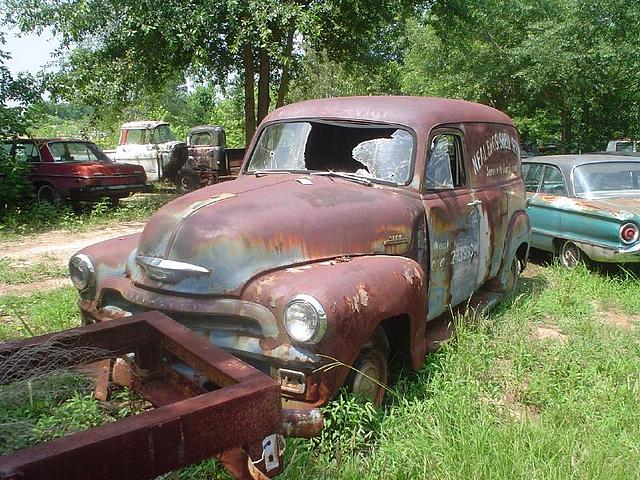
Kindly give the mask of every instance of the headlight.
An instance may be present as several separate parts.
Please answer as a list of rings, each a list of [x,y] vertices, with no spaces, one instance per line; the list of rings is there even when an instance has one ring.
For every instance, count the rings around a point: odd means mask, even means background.
[[[70,278],[77,289],[82,292],[95,284],[95,270],[89,257],[83,254],[77,254],[72,256],[69,262],[69,266]]]
[[[316,299],[309,295],[301,294],[292,298],[284,309],[284,322],[286,330],[292,339],[299,342],[318,342],[325,334],[327,317],[322,306]]]

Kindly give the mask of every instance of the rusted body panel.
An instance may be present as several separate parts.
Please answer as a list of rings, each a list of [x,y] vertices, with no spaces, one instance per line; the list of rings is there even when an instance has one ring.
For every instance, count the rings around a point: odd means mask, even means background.
[[[250,478],[247,468],[247,456],[241,448],[247,448],[252,455],[262,450],[262,442],[265,437],[283,432],[293,435],[311,436],[317,433],[323,424],[318,410],[309,414],[299,411],[281,411],[279,386],[275,381],[234,357],[214,347],[208,342],[158,312],[150,312],[116,322],[108,322],[12,343],[0,345],[0,358],[6,359],[27,349],[48,342],[69,349],[68,368],[76,365],[73,355],[74,349],[81,346],[97,347],[103,351],[105,357],[133,354],[136,383],[140,392],[158,408],[122,420],[41,444],[0,457],[0,479],[139,479],[152,478],[185,465],[232,450],[240,457],[230,465],[238,478]],[[164,360],[167,356],[178,358],[218,389],[207,391],[166,367]],[[31,360],[31,368],[37,369],[48,361],[45,355],[34,355]],[[255,465],[271,476],[279,471],[258,460]],[[222,455],[223,462],[230,462],[229,455]]]
[[[478,292],[494,292],[498,297],[507,289],[515,258],[526,263],[530,233],[520,168],[517,132],[506,115],[484,106],[459,101],[403,97],[368,97],[311,101],[287,106],[270,114],[257,131],[238,180],[205,188],[181,197],[157,211],[138,239],[131,237],[83,250],[96,267],[95,288],[81,292],[80,306],[88,321],[98,321],[156,308],[281,381],[285,401],[312,406],[325,404],[345,381],[349,368],[317,369],[335,360],[351,366],[368,340],[381,327],[393,350],[407,350],[413,368],[419,367],[430,344],[432,321]],[[273,126],[285,122],[304,123],[306,130],[335,134],[335,145],[363,143],[360,154],[384,151],[399,130],[405,132],[394,148],[411,143],[411,166],[406,183],[379,181],[370,174],[357,178],[340,176],[329,171],[254,171],[251,165],[253,150],[266,148],[257,140]],[[310,297],[323,312],[318,338],[297,342],[286,328],[285,311],[298,296]],[[444,157],[447,167],[460,169],[456,186],[432,188],[427,183],[443,141],[456,142]],[[298,146],[292,143],[271,150],[271,155],[292,154]],[[375,126],[350,140],[344,136],[362,126]],[[317,162],[319,141],[316,137],[313,153]]]

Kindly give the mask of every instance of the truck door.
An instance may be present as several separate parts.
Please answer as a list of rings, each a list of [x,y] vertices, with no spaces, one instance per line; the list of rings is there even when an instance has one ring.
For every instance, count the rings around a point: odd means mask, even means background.
[[[151,143],[152,139],[152,131],[149,129],[128,129],[122,131],[121,136],[120,145],[118,146],[116,158],[118,163],[128,163],[140,165],[144,168],[149,182],[154,182],[159,180],[161,173],[159,169],[158,154],[156,146]]]
[[[448,310],[449,305],[454,306],[467,300],[476,289],[478,280],[478,261],[480,244],[481,212],[481,202],[467,184],[467,176],[465,170],[464,151],[461,132],[449,129],[432,133],[426,169],[422,199],[425,209],[429,231],[430,261],[428,319],[432,319]]]

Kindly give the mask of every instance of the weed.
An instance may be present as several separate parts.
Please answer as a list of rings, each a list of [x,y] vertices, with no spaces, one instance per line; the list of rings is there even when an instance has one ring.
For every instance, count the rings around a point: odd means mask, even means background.
[[[44,258],[35,264],[26,266],[20,266],[6,258],[0,258],[0,283],[9,284],[23,284],[30,283],[52,278],[58,278],[65,277],[69,274],[67,267],[60,266],[54,261]]]

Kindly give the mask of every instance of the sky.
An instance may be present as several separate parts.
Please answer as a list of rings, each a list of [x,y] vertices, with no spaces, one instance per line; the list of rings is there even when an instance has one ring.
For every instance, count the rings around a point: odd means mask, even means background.
[[[14,75],[22,71],[26,71],[32,73],[36,73],[42,69],[47,63],[54,60],[51,56],[53,52],[59,43],[54,37],[50,29],[45,30],[41,35],[33,34],[25,34],[18,37],[14,32],[3,29],[6,34],[6,43],[0,48],[8,53],[13,57],[4,63]]]

